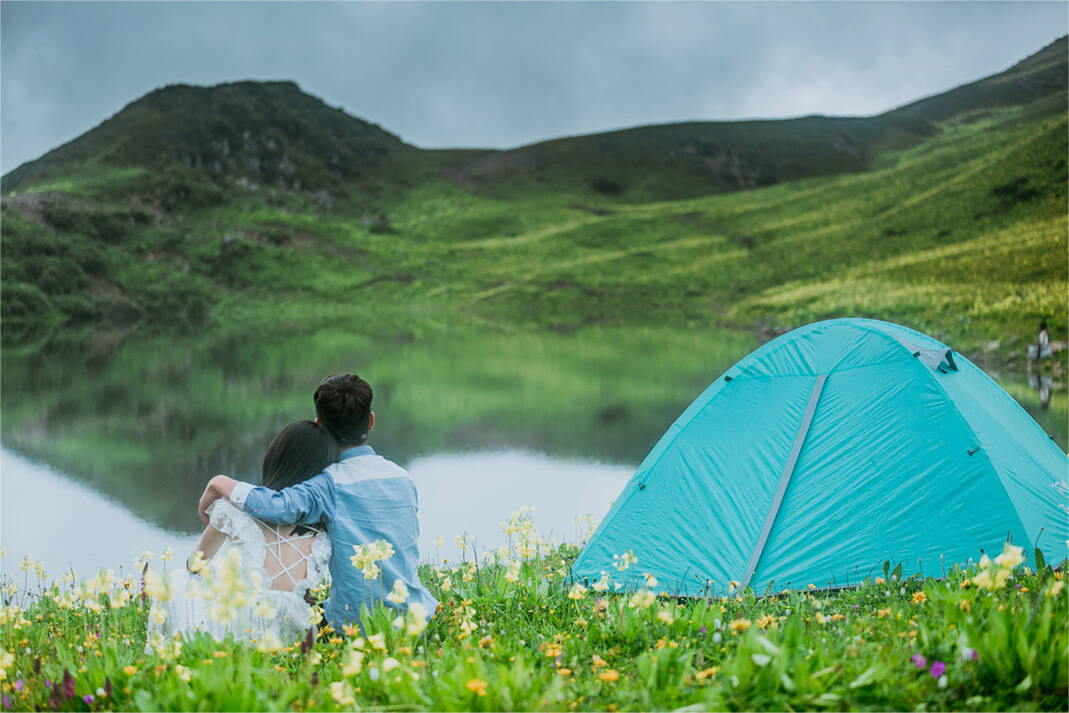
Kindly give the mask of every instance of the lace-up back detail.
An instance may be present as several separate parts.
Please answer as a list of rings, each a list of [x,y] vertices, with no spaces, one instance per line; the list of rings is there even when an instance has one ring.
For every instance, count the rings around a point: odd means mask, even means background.
[[[268,588],[274,590],[291,591],[301,582],[307,578],[308,568],[308,560],[311,555],[313,542],[321,533],[313,528],[309,528],[312,532],[299,535],[292,534],[286,535],[282,533],[283,528],[275,524],[256,521],[264,532],[266,555],[263,566],[268,576]]]
[[[263,575],[264,588],[276,591],[295,592],[301,595],[329,575],[330,542],[328,538],[318,530],[305,526],[308,531],[298,535],[293,533],[289,525],[281,526],[259,520],[237,508],[229,501],[220,499],[209,508],[210,524],[228,537],[226,546],[240,549],[245,566],[260,569]]]

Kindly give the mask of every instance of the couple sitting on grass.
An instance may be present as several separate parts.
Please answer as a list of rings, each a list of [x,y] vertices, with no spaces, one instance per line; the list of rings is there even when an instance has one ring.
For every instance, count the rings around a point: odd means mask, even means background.
[[[237,639],[291,643],[306,636],[314,618],[310,590],[329,576],[331,592],[324,605],[325,622],[336,631],[358,624],[362,605],[372,609],[388,591],[384,604],[423,618],[435,612],[438,603],[418,579],[418,497],[413,481],[403,468],[375,453],[366,441],[374,425],[371,385],[354,374],[339,374],[324,379],[314,394],[316,420],[290,423],[273,439],[264,457],[262,487],[218,475],[212,478],[199,501],[199,515],[207,527],[187,568],[171,574],[149,617],[149,636],[203,630],[220,639],[230,632]],[[354,552],[376,563],[359,569],[355,564]]]

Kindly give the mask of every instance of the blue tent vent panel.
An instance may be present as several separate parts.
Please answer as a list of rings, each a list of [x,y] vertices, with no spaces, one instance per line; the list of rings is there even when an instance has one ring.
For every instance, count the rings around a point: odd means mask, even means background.
[[[572,573],[593,583],[608,572],[615,582],[636,586],[640,574],[654,574],[660,592],[693,596],[726,590],[733,579],[761,594],[767,587],[852,586],[880,572],[883,561],[902,562],[904,572],[938,576],[950,565],[999,553],[1007,537],[1030,553],[1037,545],[1050,563],[1067,556],[1067,457],[1018,403],[976,366],[935,339],[902,326],[868,319],[838,319],[815,323],[787,333],[749,354],[714,382],[685,411],[648,454],[574,564]],[[638,563],[625,572],[615,570],[613,555],[635,553]]]

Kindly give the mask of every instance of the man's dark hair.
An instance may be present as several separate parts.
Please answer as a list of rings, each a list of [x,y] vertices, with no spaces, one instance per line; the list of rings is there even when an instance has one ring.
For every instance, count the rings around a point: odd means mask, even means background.
[[[320,424],[342,445],[362,444],[367,438],[373,393],[370,385],[355,374],[345,373],[329,376],[321,382],[314,395],[315,409]]]

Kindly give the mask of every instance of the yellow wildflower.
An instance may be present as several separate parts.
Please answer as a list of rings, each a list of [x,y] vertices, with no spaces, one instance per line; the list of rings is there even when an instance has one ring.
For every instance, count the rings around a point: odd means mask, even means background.
[[[603,666],[607,666],[607,662],[598,655],[593,653],[592,660],[592,664],[595,669]]]
[[[703,680],[712,676],[719,672],[720,668],[718,666],[714,666],[705,669],[697,673],[694,677],[698,680]]]
[[[473,678],[466,683],[466,688],[480,696],[486,696],[487,682],[477,678]]]
[[[912,600],[913,604],[921,604],[925,602],[927,598],[925,593],[921,591],[913,593]]]
[[[617,681],[620,677],[619,672],[613,669],[608,669],[598,674],[598,678],[603,681],[609,682],[613,682]]]
[[[568,598],[578,601],[582,599],[587,594],[587,588],[577,581],[568,593]]]
[[[749,619],[742,618],[731,621],[729,627],[732,631],[739,632],[748,630],[751,626],[752,623]]]
[[[133,676],[137,672],[137,668],[132,665],[127,665],[122,669],[124,674],[128,676]]]

